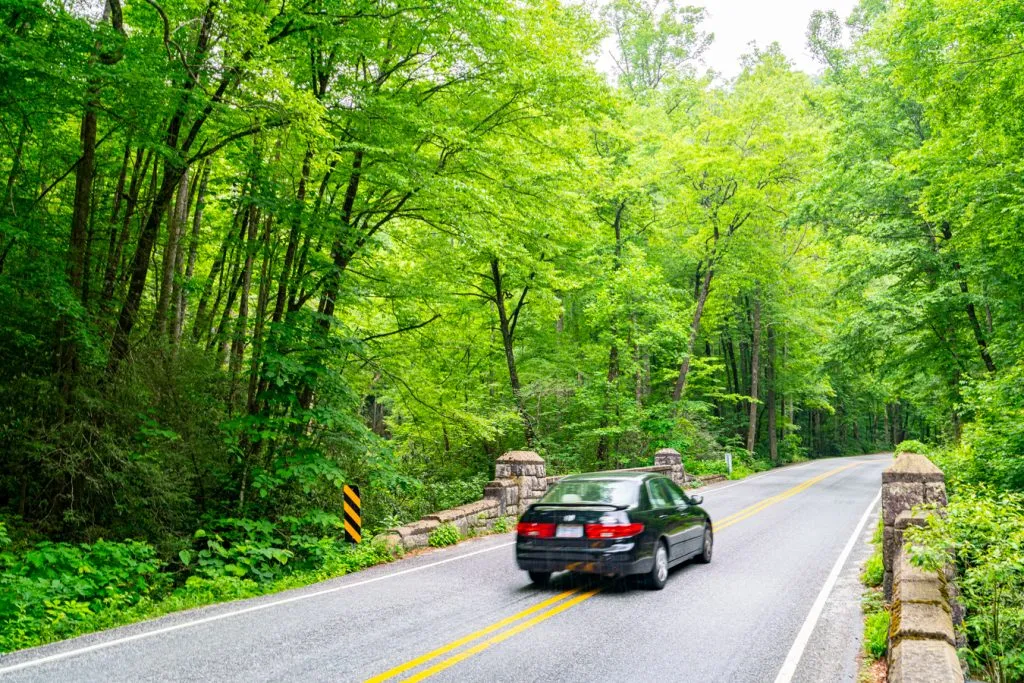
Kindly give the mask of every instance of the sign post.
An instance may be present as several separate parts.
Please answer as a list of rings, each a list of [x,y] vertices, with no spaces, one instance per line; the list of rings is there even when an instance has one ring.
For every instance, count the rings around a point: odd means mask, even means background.
[[[358,487],[354,486],[343,485],[343,524],[345,532],[345,539],[349,542],[357,544],[361,542],[361,504]]]
[[[729,451],[725,453],[725,458],[727,466],[729,476],[731,476],[733,468],[732,463],[732,455]]]

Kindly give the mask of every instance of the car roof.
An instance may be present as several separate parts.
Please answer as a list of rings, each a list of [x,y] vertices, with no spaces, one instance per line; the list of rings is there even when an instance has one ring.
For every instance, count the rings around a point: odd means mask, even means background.
[[[665,476],[659,473],[645,472],[622,472],[609,471],[605,472],[595,472],[570,475],[566,476],[559,480],[559,483],[566,481],[633,481],[640,482],[645,480]]]

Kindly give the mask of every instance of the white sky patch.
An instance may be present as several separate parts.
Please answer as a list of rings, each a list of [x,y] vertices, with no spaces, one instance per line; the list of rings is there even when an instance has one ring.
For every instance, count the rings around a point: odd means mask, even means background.
[[[754,40],[762,49],[774,41],[778,41],[784,53],[795,65],[797,69],[810,73],[820,73],[823,67],[813,59],[806,45],[806,32],[811,13],[815,10],[835,10],[844,21],[856,6],[856,0],[708,0],[704,5],[710,15],[703,28],[715,34],[714,41],[703,58],[707,66],[727,77],[738,75],[740,55],[750,51],[749,43]]]
[[[741,55],[751,52],[750,43],[755,40],[759,48],[765,48],[773,42],[779,42],[783,52],[794,64],[796,69],[817,75],[823,71],[822,65],[814,60],[807,48],[806,31],[813,10],[835,10],[843,21],[847,19],[858,0],[704,0],[679,0],[680,5],[690,4],[706,7],[709,18],[700,26],[703,30],[714,34],[714,41],[703,56],[703,65],[717,72],[724,78],[731,78],[739,74]],[[596,65],[599,70],[610,74],[616,71],[610,53],[611,39],[605,41]]]

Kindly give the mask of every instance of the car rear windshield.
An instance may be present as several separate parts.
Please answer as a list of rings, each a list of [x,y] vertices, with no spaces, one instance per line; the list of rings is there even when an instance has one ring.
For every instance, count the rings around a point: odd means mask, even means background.
[[[638,482],[631,480],[573,480],[558,483],[540,500],[540,504],[549,503],[567,504],[572,503],[595,503],[632,506],[637,503],[638,493]]]

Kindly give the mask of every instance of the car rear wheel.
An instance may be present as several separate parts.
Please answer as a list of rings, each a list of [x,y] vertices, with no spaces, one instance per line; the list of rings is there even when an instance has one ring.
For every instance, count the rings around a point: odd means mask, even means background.
[[[711,562],[713,549],[713,533],[710,524],[707,524],[704,529],[701,553],[697,555],[696,560],[700,563],[706,564]]]
[[[646,583],[649,588],[656,590],[661,590],[667,582],[669,565],[667,547],[663,541],[659,541],[655,550],[653,567],[646,578]]]
[[[531,581],[538,586],[546,586],[550,580],[551,572],[537,571],[529,571],[528,573]]]

